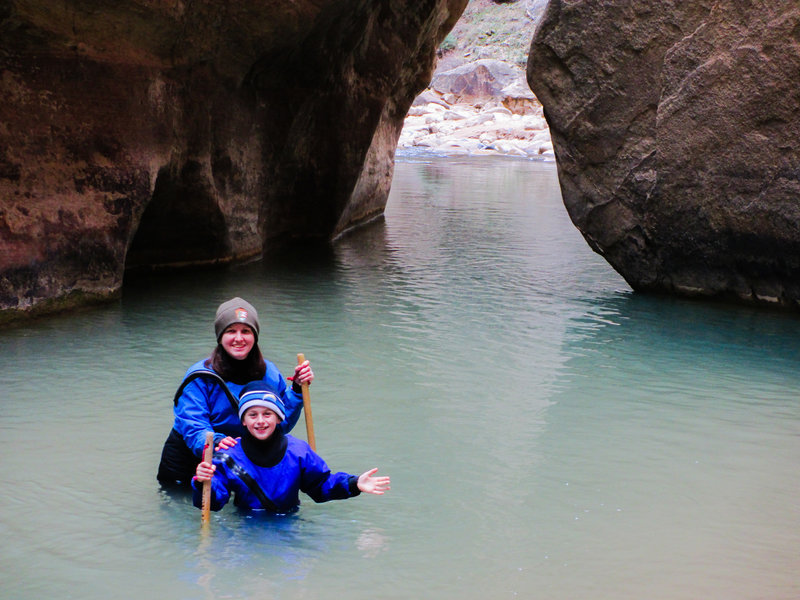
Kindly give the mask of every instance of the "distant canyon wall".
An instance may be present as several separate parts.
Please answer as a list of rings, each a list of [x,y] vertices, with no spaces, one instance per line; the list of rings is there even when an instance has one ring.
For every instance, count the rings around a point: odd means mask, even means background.
[[[243,261],[281,243],[326,241],[383,213],[391,181],[395,148],[409,105],[431,80],[437,47],[464,9],[468,0],[310,0],[233,3],[199,1],[0,0],[0,320],[117,297],[125,271]],[[526,79],[542,104],[550,128],[566,210],[593,249],[603,255],[634,289],[796,306],[800,298],[800,6],[793,2],[551,0],[534,35]]]
[[[383,213],[393,172],[394,153],[404,117],[415,96],[430,82],[437,47],[463,11],[468,0],[313,0],[245,2],[128,0],[110,3],[99,0],[0,0],[0,321],[117,297],[125,270],[221,263],[247,259],[278,243],[328,241],[343,231]]]
[[[797,307],[800,302],[800,4],[793,2],[652,1],[646,0],[551,0],[532,42],[527,71],[528,82],[544,108],[554,146],[564,201],[570,216],[593,249],[602,254],[635,290],[732,299]]]

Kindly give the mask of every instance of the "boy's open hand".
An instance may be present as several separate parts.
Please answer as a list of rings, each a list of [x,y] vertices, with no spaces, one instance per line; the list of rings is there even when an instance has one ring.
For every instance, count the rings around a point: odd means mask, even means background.
[[[358,476],[357,488],[362,492],[378,495],[381,495],[390,489],[390,477],[388,476],[374,477],[373,475],[377,472],[378,468],[374,468]]]

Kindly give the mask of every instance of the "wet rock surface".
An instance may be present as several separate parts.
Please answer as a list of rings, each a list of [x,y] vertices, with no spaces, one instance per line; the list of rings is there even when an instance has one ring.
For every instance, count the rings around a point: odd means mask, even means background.
[[[299,240],[329,240],[341,231],[382,214],[389,191],[395,148],[408,107],[430,80],[438,46],[463,10],[467,0],[427,0],[423,2],[320,1],[223,3],[206,0],[193,3],[131,0],[122,2],[9,0],[0,2],[0,226],[0,319],[109,299],[119,294],[125,268],[142,269],[221,263],[257,256],[274,245]]]
[[[468,3],[464,0],[247,3],[192,2],[0,0],[0,319],[84,304],[118,296],[124,271],[244,261],[285,242],[326,241],[381,214],[389,193],[396,146],[447,154],[502,154],[540,160],[557,160],[564,201],[571,218],[591,245],[637,290],[729,298],[796,306],[800,297],[800,119],[800,7],[791,3],[645,2],[552,0],[545,11],[543,0],[497,4],[484,0],[469,2],[474,14],[461,31],[473,41],[440,57],[435,75],[437,49]],[[537,28],[524,76],[517,61],[518,47]]]
[[[449,70],[437,71],[428,89],[417,98],[409,111],[399,142],[399,147],[444,155],[473,155],[492,154],[553,161],[554,157],[547,124],[542,114],[542,108],[525,81],[525,73],[520,67],[503,61],[488,59],[481,59]]]
[[[800,300],[800,124],[800,7],[796,3],[648,2],[551,0],[533,41],[527,69],[528,82],[543,105],[554,146],[565,206],[590,245],[607,259],[634,289],[796,306]]]

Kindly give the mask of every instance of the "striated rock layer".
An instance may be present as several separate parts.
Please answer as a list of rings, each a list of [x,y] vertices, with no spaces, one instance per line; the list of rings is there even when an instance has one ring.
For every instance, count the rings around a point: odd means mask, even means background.
[[[269,245],[297,240],[328,241],[346,229],[382,214],[393,171],[394,151],[408,107],[430,80],[437,46],[457,20],[468,0],[265,0],[246,2],[127,0],[110,3],[99,0],[0,0],[0,320],[110,298],[119,294],[124,270],[227,262],[260,255]]]
[[[601,254],[637,290],[730,298],[797,306],[800,301],[800,5],[795,2],[650,1],[646,0],[552,0],[532,42],[527,71],[528,82],[542,104],[552,135],[564,200],[570,216],[594,250]]]

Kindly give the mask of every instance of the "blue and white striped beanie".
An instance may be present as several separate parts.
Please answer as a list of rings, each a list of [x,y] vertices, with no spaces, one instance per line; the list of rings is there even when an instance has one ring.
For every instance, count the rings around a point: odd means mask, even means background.
[[[239,419],[242,420],[245,413],[248,409],[257,406],[266,407],[273,411],[280,417],[281,421],[285,419],[285,407],[283,401],[275,394],[262,382],[257,381],[249,383],[242,388],[239,398]]]

